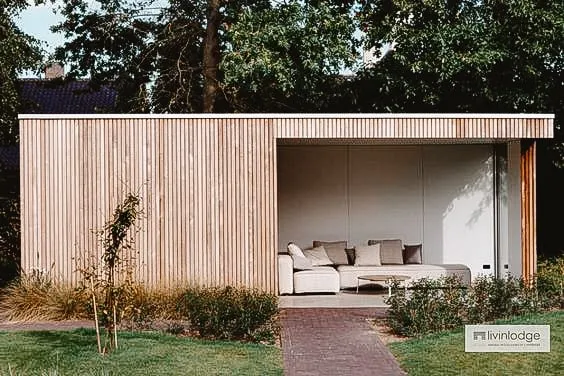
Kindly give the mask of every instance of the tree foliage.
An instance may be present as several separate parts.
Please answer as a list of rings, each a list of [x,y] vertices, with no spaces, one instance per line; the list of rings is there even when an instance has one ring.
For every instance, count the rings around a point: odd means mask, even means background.
[[[38,41],[22,32],[14,23],[14,18],[28,5],[26,0],[0,0],[0,145],[13,144],[18,140],[18,131],[17,115],[20,103],[17,87],[17,81],[18,75],[27,69],[37,69],[41,61],[41,50]]]
[[[226,34],[229,47],[222,60],[222,69],[224,73],[223,85],[234,98],[233,103],[237,110],[254,112],[277,111],[283,112],[318,111],[323,109],[324,98],[333,92],[330,84],[343,81],[339,76],[341,69],[355,65],[358,55],[356,51],[357,43],[354,38],[356,23],[345,8],[325,2],[310,2],[288,1],[261,12],[243,11],[237,23],[233,24]]]
[[[564,2],[528,0],[432,0],[424,1],[378,0],[368,2],[361,11],[362,24],[366,31],[368,45],[380,47],[387,43],[393,45],[392,51],[377,64],[363,71],[364,84],[376,85],[381,95],[376,101],[364,100],[362,110],[422,111],[523,112],[556,111],[562,108],[564,57],[562,40],[564,40]]]
[[[283,2],[272,2],[267,0],[205,1],[170,0],[165,6],[155,7],[163,2],[143,1],[98,1],[99,6],[90,9],[85,0],[75,0],[66,4],[62,11],[66,21],[54,27],[55,31],[63,32],[69,40],[57,53],[58,59],[70,62],[71,75],[90,76],[95,84],[110,83],[116,86],[120,94],[119,111],[132,112],[199,112],[213,110],[217,112],[261,110],[277,110],[296,111],[305,109],[305,104],[315,105],[327,87],[326,80],[334,80],[342,66],[353,64],[354,56],[354,20],[349,14],[347,7],[321,2],[291,0]],[[209,20],[213,12],[213,25]]]

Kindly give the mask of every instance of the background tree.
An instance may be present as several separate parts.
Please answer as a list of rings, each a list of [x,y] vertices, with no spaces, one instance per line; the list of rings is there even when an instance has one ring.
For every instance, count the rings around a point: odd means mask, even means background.
[[[222,84],[232,100],[232,104],[237,111],[258,112],[312,112],[330,109],[328,105],[338,86],[347,80],[339,74],[343,69],[357,64],[357,49],[359,41],[355,39],[354,33],[357,26],[349,8],[327,2],[290,1],[277,4],[268,9],[258,12],[244,10],[240,15],[238,21],[231,26],[226,34],[228,48],[223,57],[221,65],[224,76]]]
[[[27,1],[23,0],[0,0],[0,145],[16,144],[18,137],[18,130],[17,115],[20,103],[17,87],[18,75],[27,69],[38,69],[41,63],[41,49],[38,41],[20,30],[14,23],[14,18],[24,9],[28,6]]]
[[[378,83],[383,93],[389,94],[376,101],[364,100],[363,110],[387,108],[397,111],[535,112],[557,110],[562,102],[564,58],[562,40],[564,36],[563,12],[564,6],[562,2],[527,0],[485,0],[457,0],[403,1],[379,0],[367,2],[360,15],[367,34],[367,44],[378,49],[385,44],[394,44],[392,50],[378,64],[363,71],[363,79]]]
[[[18,123],[17,116],[20,105],[20,98],[18,92],[18,75],[27,69],[37,69],[41,62],[41,50],[38,41],[22,32],[14,23],[14,18],[29,4],[24,0],[0,0],[0,146],[15,145],[18,141]],[[0,287],[14,278],[18,274],[20,255],[19,184],[19,176],[10,171],[4,171],[0,165]]]
[[[283,2],[273,2],[266,0],[210,1],[170,0],[166,6],[156,8],[154,2],[100,1],[100,7],[89,8],[85,0],[76,0],[66,4],[62,10],[66,20],[55,27],[55,31],[63,32],[69,41],[57,51],[57,59],[70,62],[71,75],[78,76],[90,75],[95,84],[110,83],[117,87],[121,97],[119,111],[132,112],[148,111],[159,112],[222,112],[238,110],[275,110],[298,111],[304,109],[303,98],[308,98],[307,104],[316,104],[323,86],[330,88],[326,81],[335,80],[340,67],[352,64],[354,57],[354,20],[345,6],[329,5],[324,2],[291,0]],[[304,94],[316,89],[316,98]]]

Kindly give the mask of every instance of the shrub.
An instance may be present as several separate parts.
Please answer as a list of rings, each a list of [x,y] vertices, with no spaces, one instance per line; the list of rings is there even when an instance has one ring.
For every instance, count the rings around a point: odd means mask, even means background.
[[[9,320],[62,320],[87,318],[87,306],[88,296],[80,289],[65,283],[53,281],[49,273],[35,270],[28,274],[24,273],[5,288],[0,304],[0,313]]]
[[[274,295],[253,289],[227,286],[228,287],[190,287],[185,291],[180,309],[188,319],[192,328],[198,331],[200,337],[209,338],[261,341],[272,342],[277,334],[276,317],[278,310],[278,298]]]
[[[177,286],[147,287],[139,283],[134,283],[127,286],[126,290],[123,295],[122,305],[125,307],[122,311],[122,318],[129,327],[136,328],[151,328],[153,323],[157,320],[163,321],[176,320],[182,320],[182,314],[178,311],[179,303],[183,299],[184,289]]]
[[[547,308],[557,308],[564,309],[564,254],[559,257],[554,259],[546,260],[539,262],[536,278],[536,283],[540,299],[543,305]]]
[[[421,336],[427,333],[450,329],[460,326],[463,322],[464,303],[466,298],[466,289],[460,280],[455,277],[446,277],[435,280],[424,278],[412,283],[412,289],[408,297],[403,290],[397,288],[397,281],[393,287],[398,291],[385,302],[390,305],[386,322],[395,333],[407,336]]]
[[[467,321],[470,323],[478,323],[489,322],[497,319],[506,318],[527,313],[538,312],[540,308],[534,287],[528,287],[522,279],[509,275],[504,278],[497,278],[493,276],[479,276],[474,279],[470,292],[467,307]]]
[[[19,200],[15,199],[0,199],[0,288],[6,286],[9,282],[14,280],[18,276],[20,261],[20,213]]]
[[[392,331],[398,334],[412,337],[454,328],[467,324],[482,323],[504,318],[540,311],[542,307],[536,289],[524,283],[522,279],[509,276],[502,278],[498,278],[491,276],[479,276],[474,279],[470,288],[466,288],[459,280],[453,277],[445,277],[435,280],[423,279],[413,282],[412,290],[407,296],[401,291],[386,300],[390,306],[387,321]]]

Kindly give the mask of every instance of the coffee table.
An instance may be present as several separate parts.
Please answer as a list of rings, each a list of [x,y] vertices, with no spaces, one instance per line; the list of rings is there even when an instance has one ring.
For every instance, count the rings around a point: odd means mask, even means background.
[[[362,275],[357,277],[357,287],[356,292],[358,295],[360,280],[365,280],[375,282],[386,282],[388,289],[388,296],[391,297],[391,284],[394,280],[403,281],[405,290],[407,293],[407,286],[405,282],[411,278],[411,277],[404,275],[382,274],[378,275]]]

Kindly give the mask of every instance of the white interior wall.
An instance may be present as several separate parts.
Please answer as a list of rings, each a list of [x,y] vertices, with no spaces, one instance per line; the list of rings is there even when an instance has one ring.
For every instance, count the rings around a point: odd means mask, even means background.
[[[350,195],[349,218],[349,239],[352,245],[358,245],[367,244],[368,239],[400,239],[407,244],[418,244],[423,242],[423,206],[421,168],[421,146],[351,146],[349,153],[349,187]]]
[[[279,250],[285,250],[288,242],[292,241],[303,247],[311,246],[313,240],[348,240],[347,191],[347,146],[298,146],[284,147],[280,146],[278,150],[278,192]]]
[[[521,190],[520,151],[520,141],[508,142],[507,172],[507,179],[508,183],[507,194],[508,220],[508,227],[506,231],[508,232],[508,257],[509,271],[512,275],[520,277],[522,275],[521,234]]]
[[[499,230],[498,237],[498,275],[501,276],[505,275],[508,271],[509,257],[509,221],[508,198],[508,149],[507,145],[502,145],[498,148],[497,163],[497,180],[499,200],[498,201],[498,226]]]
[[[461,263],[470,267],[473,277],[480,273],[487,274],[495,274],[494,263],[493,158],[492,147],[488,145],[426,145],[423,152],[424,198],[424,245],[425,263]],[[483,265],[489,265],[490,269],[484,269]]]
[[[350,246],[364,244],[371,238],[400,238],[406,243],[423,243],[423,258],[425,263],[462,263],[471,267],[473,277],[479,273],[494,273],[493,180],[493,159],[492,147],[488,145],[427,145],[389,146],[377,145],[333,146],[299,145],[301,146],[278,146],[278,175],[279,247],[284,250],[288,241],[294,241],[303,246],[309,246],[313,240],[348,240]],[[514,216],[514,207],[508,200],[508,215]],[[481,268],[486,264],[491,265],[489,271]],[[508,184],[515,184],[509,173]],[[515,242],[510,233],[508,243]],[[507,225],[515,231],[515,225]]]

